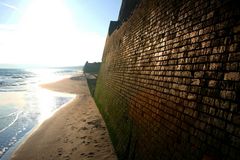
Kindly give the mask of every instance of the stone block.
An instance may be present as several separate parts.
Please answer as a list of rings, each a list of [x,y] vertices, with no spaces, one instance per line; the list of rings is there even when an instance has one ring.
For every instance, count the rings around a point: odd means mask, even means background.
[[[194,78],[202,78],[204,74],[204,72],[202,71],[197,71],[195,72],[194,73]]]
[[[240,32],[240,25],[237,25],[239,26],[235,26],[233,29],[233,32],[236,33]]]
[[[221,97],[224,99],[228,99],[235,100],[236,96],[236,95],[235,91],[230,91],[224,90],[220,92]]]
[[[208,87],[216,87],[217,83],[217,81],[215,80],[210,80],[208,83]]]
[[[234,114],[232,118],[232,122],[235,124],[240,125],[240,115]]]
[[[240,72],[228,72],[230,73],[225,73],[224,76],[224,80],[237,81],[239,81],[240,79]]]
[[[192,79],[191,85],[200,85],[200,79]]]
[[[232,44],[229,46],[229,52],[233,52],[236,51],[238,44],[236,43]]]

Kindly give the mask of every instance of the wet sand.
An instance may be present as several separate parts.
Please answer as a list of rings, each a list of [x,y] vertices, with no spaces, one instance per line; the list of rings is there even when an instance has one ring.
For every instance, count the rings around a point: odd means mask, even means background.
[[[51,90],[75,94],[78,96],[55,112],[54,115],[45,121],[36,129],[30,134],[26,141],[22,143],[14,153],[11,159],[14,160],[89,160],[87,159],[96,160],[117,160],[114,150],[112,146],[106,126],[96,106],[94,101],[90,95],[85,77],[81,76],[62,80],[57,82],[41,85],[43,87]]]

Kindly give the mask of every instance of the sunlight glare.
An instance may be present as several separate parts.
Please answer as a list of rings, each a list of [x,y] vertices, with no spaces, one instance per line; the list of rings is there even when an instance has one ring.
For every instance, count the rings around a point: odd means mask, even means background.
[[[66,5],[64,0],[32,0],[23,15],[16,29],[5,33],[0,32],[0,36],[5,40],[0,41],[1,48],[0,52],[4,53],[0,60],[6,63],[23,64],[39,64],[45,66],[62,66],[83,65],[87,61],[101,61],[101,57],[104,45],[105,38],[97,33],[82,31],[80,27],[77,27],[73,18],[70,8]]]
[[[20,50],[25,50],[26,57],[29,57],[29,59],[38,61],[54,63],[62,63],[68,59],[67,55],[69,52],[73,52],[72,48],[76,49],[76,37],[79,34],[75,26],[70,13],[64,5],[64,2],[61,0],[33,0],[23,17],[20,24],[19,37],[19,42],[24,42],[19,44]]]
[[[49,106],[54,106],[55,101],[54,97],[49,95],[49,91],[48,91],[44,89],[38,89],[36,93],[36,94],[38,98],[39,111],[40,113],[39,122],[41,122],[48,118],[52,115],[52,108]]]
[[[69,101],[67,103],[71,101],[71,99],[75,98],[76,97],[74,94],[64,93],[52,91],[42,88],[39,87],[37,90],[36,94],[38,99],[37,100],[38,107],[40,116],[39,117],[39,122],[42,122],[47,119],[51,117],[55,112],[66,104],[66,102],[63,102],[60,97],[64,97],[69,99]],[[59,99],[57,101],[57,97],[61,99]]]
[[[57,72],[57,69],[28,69],[27,71],[34,73],[36,76],[38,84],[43,83],[48,83],[57,81],[63,78],[64,77],[60,75],[56,75],[58,74],[54,72]]]
[[[49,90],[41,87],[40,88],[39,84],[53,82],[62,79],[63,77],[62,75],[57,73],[60,70],[56,69],[28,69],[28,71],[34,73],[37,80],[34,80],[39,83],[33,85],[32,88],[33,90],[33,87],[36,94],[38,110],[40,115],[39,120],[39,122],[43,122],[46,119],[50,117],[54,112],[52,111],[56,110],[54,109],[60,107],[59,102],[61,102],[61,100],[57,100],[57,97],[68,97],[73,98],[76,96],[73,94],[63,93]]]
[[[18,25],[14,27],[11,27],[11,30],[6,32],[0,31],[0,52],[5,54],[1,54],[1,61],[7,64],[26,64],[47,66],[51,67],[62,66],[73,66],[84,65],[86,61],[92,62],[101,61],[101,58],[105,41],[105,36],[92,32],[87,32],[81,29],[81,27],[77,27],[70,8],[66,5],[64,0],[31,0],[29,5],[23,14]]]

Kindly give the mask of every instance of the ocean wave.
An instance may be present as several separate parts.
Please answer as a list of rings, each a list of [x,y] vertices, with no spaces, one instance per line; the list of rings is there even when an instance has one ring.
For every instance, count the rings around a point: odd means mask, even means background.
[[[22,112],[23,111],[20,111],[16,113],[15,112],[10,114],[11,117],[11,114],[16,116],[15,117],[13,120],[13,121],[10,122],[7,126],[0,130],[0,133],[4,132],[6,130],[10,127],[17,121],[19,116]],[[8,116],[9,118],[9,115]],[[6,117],[5,116],[5,118],[6,118]]]
[[[27,89],[0,89],[0,92],[22,92],[27,91]]]
[[[12,92],[25,91],[26,89],[25,85],[26,87],[28,84],[28,82],[21,80],[16,81],[8,80],[3,80],[1,81],[0,82],[0,92],[9,92],[7,91]]]
[[[15,111],[17,112],[14,112],[4,116],[0,116],[0,119],[6,118],[12,116],[16,115],[16,113],[17,115],[19,111]]]
[[[10,78],[17,79],[22,79],[26,77],[24,76],[13,76]]]

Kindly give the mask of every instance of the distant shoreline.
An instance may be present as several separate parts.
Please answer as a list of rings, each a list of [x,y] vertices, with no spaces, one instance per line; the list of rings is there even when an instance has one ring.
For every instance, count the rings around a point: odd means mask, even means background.
[[[0,64],[0,69],[62,69],[67,68],[74,69],[72,68],[81,69],[79,70],[83,69],[83,68],[82,64],[81,66],[51,66],[35,65],[19,64],[18,65],[14,64]]]

